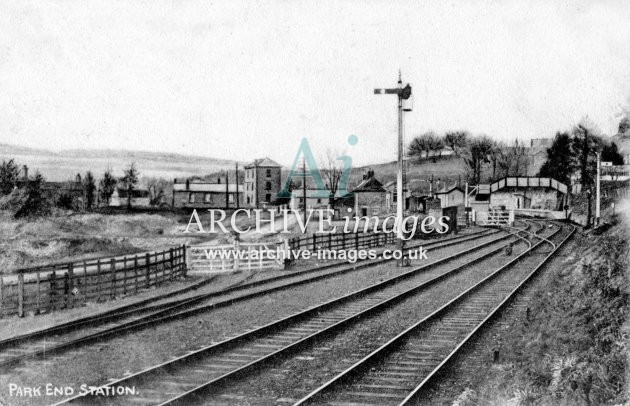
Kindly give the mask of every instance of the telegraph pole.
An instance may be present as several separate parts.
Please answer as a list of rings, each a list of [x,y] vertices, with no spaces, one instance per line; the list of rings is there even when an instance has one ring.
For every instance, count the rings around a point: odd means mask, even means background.
[[[304,207],[303,218],[304,224],[306,224],[307,216],[306,211],[307,213],[307,203],[306,172],[306,158],[304,157],[302,165],[303,187],[303,195]]]
[[[403,143],[403,100],[408,100],[411,96],[411,87],[408,83],[404,88],[402,82],[401,74],[399,71],[399,80],[396,88],[382,89],[375,89],[373,94],[396,94],[398,97],[398,140],[397,169],[397,201],[396,224],[397,237],[398,241],[398,246],[401,251],[404,247],[403,232],[403,164],[404,166],[403,157],[404,146]]]
[[[599,226],[600,220],[600,205],[601,195],[600,184],[601,168],[600,170],[601,164],[601,153],[599,152],[597,153],[597,157],[596,190],[596,198],[595,221],[595,226]]]
[[[236,207],[238,210],[239,206],[239,188],[238,181],[239,183],[238,168],[238,162],[236,162],[235,167],[236,188]]]

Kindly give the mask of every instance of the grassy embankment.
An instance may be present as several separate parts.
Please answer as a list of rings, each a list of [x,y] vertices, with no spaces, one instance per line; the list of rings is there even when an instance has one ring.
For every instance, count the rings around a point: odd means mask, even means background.
[[[569,247],[572,251],[564,261],[562,266],[550,269],[536,289],[530,304],[530,318],[526,322],[515,325],[500,338],[503,343],[502,360],[491,368],[475,390],[465,390],[453,404],[461,405],[581,405],[628,404],[627,390],[628,376],[627,367],[629,323],[628,318],[630,287],[628,280],[629,250],[628,219],[616,219],[616,224],[602,235],[578,234]]]

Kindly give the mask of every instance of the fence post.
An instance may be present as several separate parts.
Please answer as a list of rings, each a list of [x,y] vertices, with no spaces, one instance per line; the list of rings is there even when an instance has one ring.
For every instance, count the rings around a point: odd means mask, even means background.
[[[134,255],[134,278],[135,276],[134,285],[134,291],[136,294],[139,288],[138,275],[138,254]]]
[[[314,232],[312,236],[313,242],[313,250],[314,252],[317,248],[316,247],[316,235]]]
[[[24,276],[21,272],[18,276],[18,316],[20,317],[24,317]]]
[[[0,275],[0,316],[2,313],[2,309],[4,301],[4,284],[3,277],[4,276]]]
[[[150,255],[151,254],[147,253],[145,255],[145,263],[146,271],[145,269],[146,275],[146,287],[148,288],[150,285]]]
[[[72,294],[74,287],[74,275],[73,264],[69,262],[67,271],[68,281],[68,290],[66,294],[67,308],[73,308],[74,303],[73,292]]]
[[[56,310],[57,290],[56,273],[54,269],[49,275],[50,286],[49,289],[50,311]]]
[[[102,286],[101,285],[101,270],[102,272],[101,265],[101,261],[102,260],[98,259],[97,264],[97,297],[96,301],[99,302],[101,301]]]
[[[186,243],[182,244],[182,262],[181,266],[183,267],[183,271],[182,273],[183,277],[187,277],[187,270],[189,269],[188,258],[188,253],[187,255],[188,249],[188,245],[189,244]]]
[[[235,251],[233,266],[233,271],[235,272],[239,270],[239,261],[238,257],[239,247],[239,242],[240,241],[236,240],[234,242],[234,253]],[[252,260],[248,258],[248,262]]]
[[[127,280],[128,272],[127,274],[128,269],[127,266],[127,259],[129,259],[125,256],[123,260],[123,295],[126,295],[127,291]]]
[[[170,277],[168,278],[172,281],[173,280],[174,272],[174,252],[173,248],[170,248],[169,251],[170,272]]]
[[[113,257],[110,261],[111,282],[111,285],[110,298],[113,299],[115,298],[116,280],[116,264],[115,266],[116,261]]]
[[[40,277],[40,272],[38,269],[37,274],[37,302],[36,307],[37,305],[36,312],[38,314],[40,313],[41,297],[40,281],[41,275]],[[0,303],[0,308],[1,306],[1,301]]]
[[[357,251],[359,248],[359,233],[357,233],[359,232],[355,233],[355,247]]]

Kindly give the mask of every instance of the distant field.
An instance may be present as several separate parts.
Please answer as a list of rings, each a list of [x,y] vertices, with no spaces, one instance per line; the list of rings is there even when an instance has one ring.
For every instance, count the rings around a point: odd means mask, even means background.
[[[227,169],[233,170],[235,166],[235,161],[203,157],[175,154],[109,150],[78,150],[55,152],[45,150],[17,147],[5,144],[0,144],[0,161],[13,158],[20,165],[27,165],[31,174],[40,171],[47,180],[58,181],[73,179],[77,173],[83,174],[90,169],[98,178],[107,168],[111,168],[115,176],[121,176],[124,169],[128,167],[131,162],[135,162],[142,177],[159,177],[167,179],[209,174],[220,170]]]

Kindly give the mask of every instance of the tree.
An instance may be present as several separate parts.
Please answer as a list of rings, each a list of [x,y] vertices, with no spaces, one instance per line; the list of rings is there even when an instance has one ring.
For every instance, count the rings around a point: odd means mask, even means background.
[[[99,183],[99,189],[100,199],[109,205],[112,196],[115,190],[117,184],[117,180],[112,174],[110,169],[107,169],[104,174]]]
[[[136,186],[139,180],[139,173],[135,165],[135,163],[131,163],[129,167],[124,172],[124,176],[119,180],[127,192],[127,207],[129,210],[132,206],[132,196]]]
[[[626,116],[620,120],[618,129],[618,133],[620,134],[624,134],[630,130],[630,117],[628,116]]]
[[[415,137],[410,143],[408,149],[408,155],[412,157],[416,157],[419,159],[421,159],[424,152],[427,157],[430,149],[429,133],[425,133]]]
[[[18,181],[19,176],[19,172],[18,167],[12,158],[8,161],[3,161],[0,167],[0,195],[6,195],[12,192],[16,186]]]
[[[408,155],[413,157],[422,158],[423,152],[425,157],[429,157],[430,151],[441,151],[444,147],[444,142],[432,131],[430,131],[415,137],[410,143],[408,150]]]
[[[96,189],[95,180],[93,174],[89,170],[85,176],[83,182],[86,195],[86,206],[88,210],[93,208],[94,203],[95,193]]]
[[[47,214],[50,210],[50,206],[43,194],[42,188],[43,190],[44,177],[38,172],[36,172],[35,177],[28,181],[26,188],[26,200],[20,209],[16,212],[15,216],[16,218],[36,216]]]
[[[612,142],[609,144],[605,144],[602,149],[601,154],[601,160],[604,161],[612,162],[612,165],[624,165],[624,160],[622,155],[618,152],[618,148],[616,143]]]
[[[468,178],[475,184],[481,183],[482,164],[490,162],[490,154],[493,148],[493,141],[488,137],[484,135],[482,136],[473,138],[468,145],[468,149],[466,152],[465,161],[469,168]]]
[[[602,141],[598,134],[598,130],[588,120],[584,120],[572,129],[572,154],[576,162],[576,167],[580,175],[580,180],[582,187],[582,191],[593,184],[596,171],[597,152],[601,149]]]
[[[459,156],[462,150],[466,147],[469,136],[468,132],[464,131],[450,131],[445,134],[443,139],[444,143],[452,149],[455,154]]]
[[[344,196],[337,196],[337,192],[339,191],[339,185],[343,175],[344,165],[344,161],[336,158],[345,155],[345,152],[338,152],[328,149],[324,159],[325,167],[322,174],[326,183],[326,186],[332,197],[331,202],[331,208],[334,210],[336,199]]]
[[[491,181],[497,180],[497,170],[500,166],[499,164],[505,152],[509,148],[502,142],[493,140],[491,143],[491,147],[489,153],[489,158],[492,164],[492,174]]]
[[[435,163],[435,155],[437,152],[440,157],[443,150],[445,146],[444,141],[440,137],[433,133],[432,132],[428,139],[429,147],[429,151],[433,151],[434,153],[434,160],[433,160]]]
[[[569,186],[571,176],[575,168],[575,160],[573,156],[573,150],[571,136],[566,132],[557,132],[552,143],[551,147],[547,149],[547,159],[539,171],[538,176],[543,177],[551,177]]]

